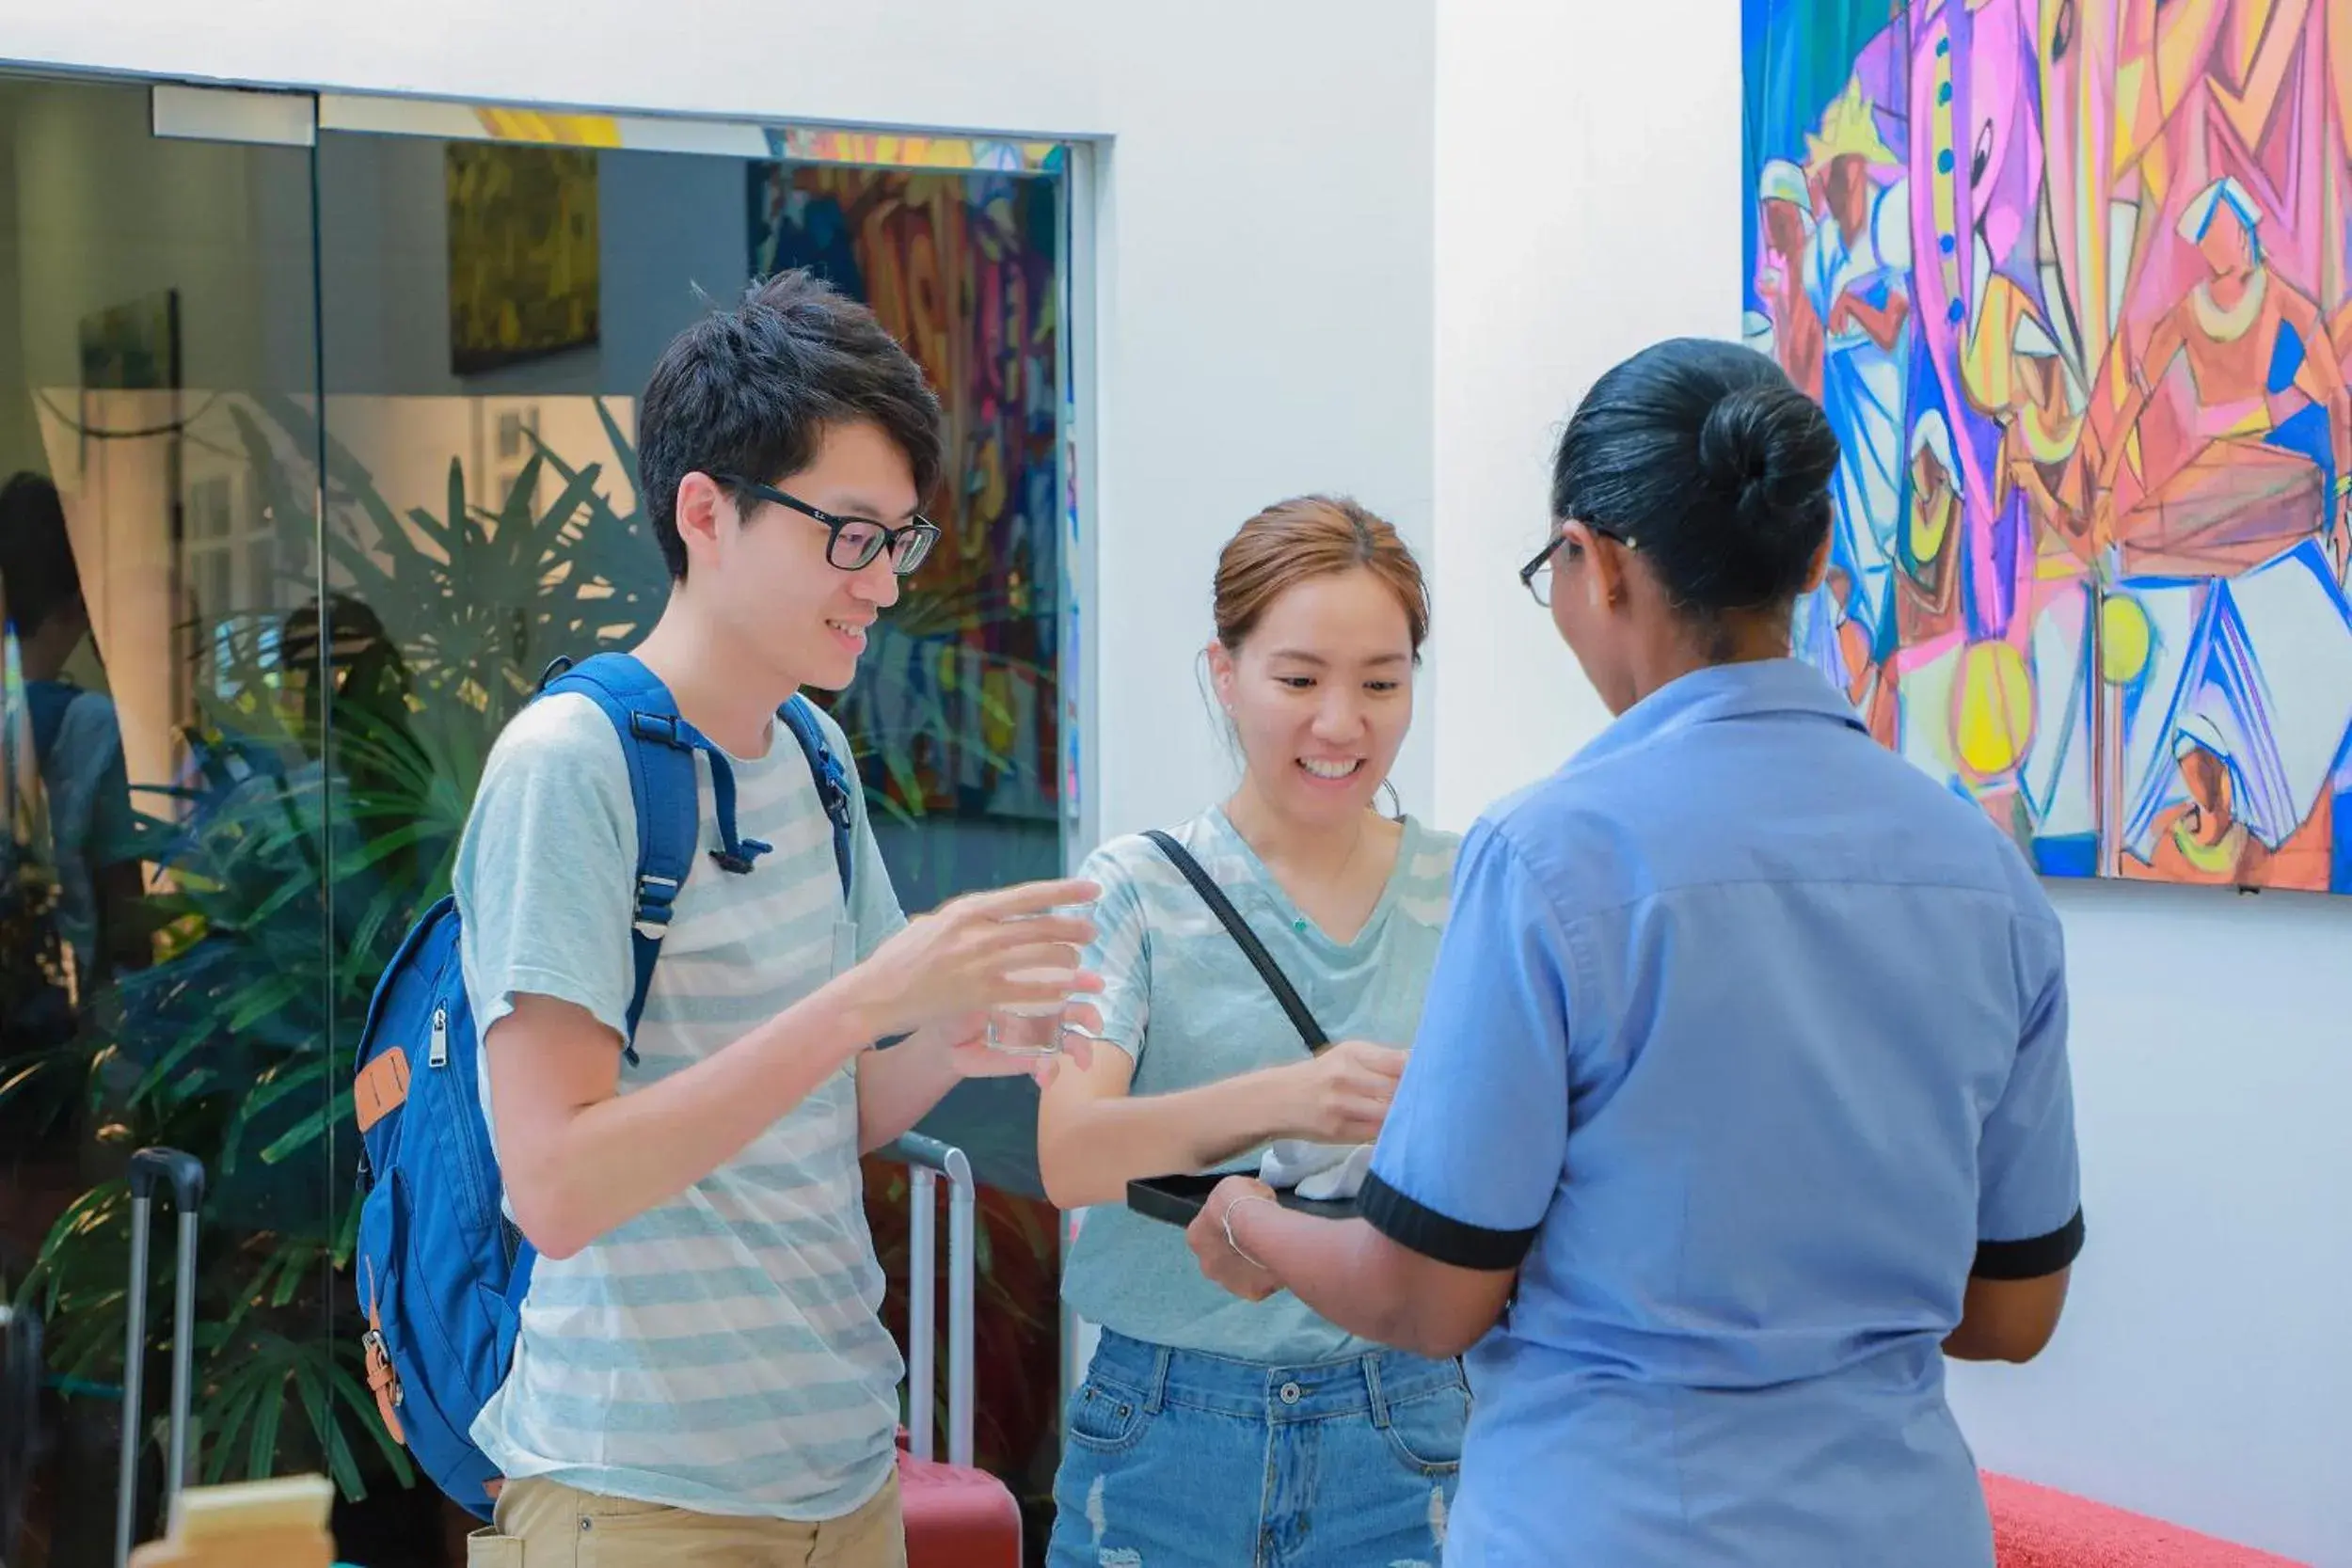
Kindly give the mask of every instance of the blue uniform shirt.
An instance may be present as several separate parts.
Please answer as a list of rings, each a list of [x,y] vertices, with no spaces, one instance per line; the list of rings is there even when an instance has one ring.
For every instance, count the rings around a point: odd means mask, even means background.
[[[1652,693],[1554,776],[1494,808],[1468,835],[1422,1025],[1363,1195],[1368,1218],[1401,1243],[1447,1262],[1522,1271],[1504,1319],[1470,1357],[1476,1400],[1446,1558],[1486,1568],[1573,1561],[1626,1567],[1902,1562],[1908,1568],[1989,1568],[1991,1539],[1972,1458],[1945,1402],[1941,1341],[1959,1321],[1968,1275],[2038,1277],[2071,1263],[2081,1239],[2060,926],[2027,864],[1983,814],[1867,737],[1843,697],[1809,666],[1788,660],[1707,668]]]

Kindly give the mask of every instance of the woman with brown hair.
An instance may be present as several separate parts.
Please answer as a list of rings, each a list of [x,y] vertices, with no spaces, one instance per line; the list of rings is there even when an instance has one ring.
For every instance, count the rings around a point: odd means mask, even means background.
[[[1057,1568],[1132,1562],[1230,1568],[1274,1549],[1299,1568],[1437,1560],[1470,1402],[1459,1363],[1378,1349],[1287,1297],[1242,1303],[1200,1277],[1180,1230],[1121,1207],[1130,1180],[1238,1169],[1295,1180],[1302,1193],[1342,1196],[1385,1117],[1422,1005],[1444,917],[1456,839],[1373,806],[1407,730],[1428,608],[1420,567],[1390,524],[1350,502],[1311,496],[1274,505],[1242,527],[1218,562],[1207,673],[1244,764],[1232,795],[1166,835],[1120,837],[1094,852],[1080,875],[1102,887],[1086,968],[1102,975],[1103,1050],[1047,1086],[1040,1117],[1040,1168],[1049,1196],[1064,1209],[1090,1208],[1067,1263],[1064,1295],[1103,1338],[1068,1414],[1050,1560]],[[1295,992],[1309,1022],[1295,1020],[1186,876],[1211,879]],[[1335,1043],[1311,1053],[1308,1026]]]

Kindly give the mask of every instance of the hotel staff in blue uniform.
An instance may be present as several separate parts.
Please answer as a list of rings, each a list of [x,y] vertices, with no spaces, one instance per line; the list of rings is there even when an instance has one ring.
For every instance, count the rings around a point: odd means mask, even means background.
[[[1245,1297],[1283,1290],[1356,1334],[1436,1357],[1467,1351],[1474,1400],[1444,1560],[1482,1568],[1579,1562],[1630,1568],[1855,1564],[1991,1568],[1994,1548],[1974,1461],[1945,1399],[1945,1356],[2026,1361],[2051,1338],[2083,1233],[2066,1044],[2067,1003],[2060,926],[2026,862],[1981,813],[1868,738],[1844,696],[1788,651],[1792,601],[1823,577],[1838,449],[1824,417],[1764,357],[1732,345],[1682,340],[1655,345],[1605,375],[1576,412],[1555,457],[1552,540],[1522,574],[1616,720],[1555,775],[1493,807],[1468,834],[1423,1017],[1354,1220],[1297,1213],[1246,1178],[1222,1183],[1189,1233],[1209,1276]]]

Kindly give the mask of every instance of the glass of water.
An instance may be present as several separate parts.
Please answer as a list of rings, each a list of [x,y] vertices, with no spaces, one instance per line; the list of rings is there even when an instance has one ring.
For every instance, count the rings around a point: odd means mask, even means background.
[[[1060,1052],[1064,1000],[1001,1006],[989,1014],[985,1041],[990,1049],[1008,1054],[1044,1057]],[[1012,971],[1008,977],[1026,983],[1067,983],[1076,976],[1067,969]]]

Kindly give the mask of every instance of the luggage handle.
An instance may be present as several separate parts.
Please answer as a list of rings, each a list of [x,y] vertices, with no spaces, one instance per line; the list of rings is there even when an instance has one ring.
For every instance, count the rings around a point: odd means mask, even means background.
[[[909,1132],[894,1143],[893,1151],[910,1165],[912,1214],[910,1228],[909,1391],[910,1453],[918,1460],[933,1458],[933,1377],[936,1251],[935,1220],[937,1180],[944,1175],[949,1182],[949,1329],[948,1464],[970,1467],[974,1454],[975,1227],[977,1184],[964,1152],[924,1134]]]
[[[171,1519],[186,1473],[186,1443],[190,1410],[199,1212],[206,1190],[203,1164],[187,1152],[163,1148],[138,1149],[131,1158],[128,1178],[132,1207],[124,1377],[124,1402],[117,1514],[117,1568],[128,1564],[135,1528],[137,1463],[143,1445],[141,1433],[149,1250],[152,1200],[159,1186],[168,1186],[179,1223],[172,1361],[172,1383],[165,1506],[166,1521]]]
[[[0,1564],[16,1560],[39,1445],[42,1369],[42,1322],[29,1306],[13,1307],[0,1299]]]
[[[151,1199],[159,1182],[170,1185],[175,1212],[185,1215],[199,1211],[205,1194],[206,1179],[203,1164],[194,1155],[163,1147],[139,1149],[131,1157],[128,1180],[134,1200]]]

